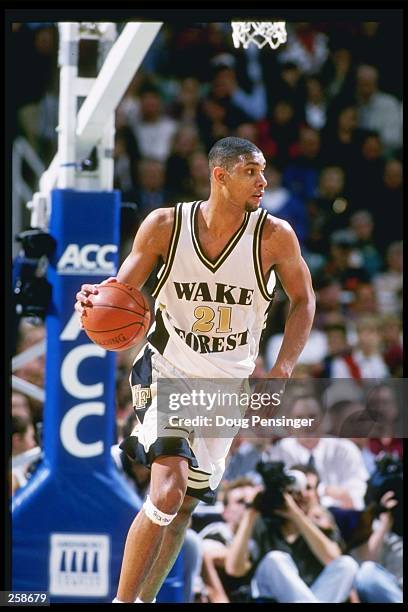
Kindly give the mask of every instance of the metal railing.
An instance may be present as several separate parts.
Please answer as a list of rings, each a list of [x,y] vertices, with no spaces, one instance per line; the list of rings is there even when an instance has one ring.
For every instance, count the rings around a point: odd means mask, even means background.
[[[23,230],[23,207],[32,200],[34,190],[38,188],[39,179],[46,169],[38,155],[27,140],[24,137],[20,136],[13,141],[12,156],[12,230],[13,234],[12,251],[13,258],[17,255],[18,249],[18,244],[15,240],[15,236]],[[30,186],[24,178],[23,169],[26,163],[35,176],[35,186]]]

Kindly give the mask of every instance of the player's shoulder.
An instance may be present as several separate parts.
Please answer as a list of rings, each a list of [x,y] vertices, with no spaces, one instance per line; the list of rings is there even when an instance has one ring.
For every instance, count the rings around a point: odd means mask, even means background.
[[[157,208],[146,216],[145,222],[153,226],[158,227],[162,229],[168,228],[172,229],[176,216],[180,214],[183,208],[190,208],[196,202],[181,202],[165,207]]]
[[[286,221],[280,218],[273,216],[268,213],[263,227],[261,240],[262,242],[262,248],[271,253],[278,258],[292,256],[294,252],[298,250],[298,241],[295,233],[291,225]]]
[[[269,213],[267,213],[264,225],[263,234],[263,238],[269,238],[273,235],[279,238],[284,239],[285,237],[289,237],[293,235],[294,231],[291,225],[285,220],[274,216]]]
[[[175,211],[175,206],[169,206],[156,209],[151,212],[147,215],[145,219],[145,223],[156,227],[158,226],[162,228],[168,226],[172,226],[174,221]]]

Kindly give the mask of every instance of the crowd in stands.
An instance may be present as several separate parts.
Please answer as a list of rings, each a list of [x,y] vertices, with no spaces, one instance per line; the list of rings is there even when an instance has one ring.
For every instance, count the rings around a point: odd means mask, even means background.
[[[261,206],[294,226],[312,277],[318,305],[311,335],[292,376],[304,383],[318,379],[376,380],[379,398],[389,406],[394,400],[385,379],[402,377],[402,277],[403,273],[402,208],[402,33],[387,22],[288,23],[288,42],[277,50],[233,49],[229,24],[164,25],[117,109],[114,186],[123,193],[121,258],[125,258],[140,222],[155,208],[209,197],[208,151],[216,140],[230,134],[249,139],[259,146],[268,162],[265,174],[268,184]],[[198,506],[185,543],[185,601],[216,602],[243,601],[310,602],[402,602],[402,530],[398,516],[403,507],[394,482],[373,505],[369,498],[370,484],[384,456],[401,462],[403,444],[391,429],[361,426],[365,405],[359,396],[339,397],[327,403],[331,427],[315,437],[278,437],[252,441],[241,434],[234,441],[213,513]],[[30,65],[21,67],[28,80],[16,78],[14,134],[26,137],[47,165],[55,153],[58,99],[57,32],[54,24],[13,24],[13,36],[17,57]],[[12,397],[12,492],[24,486],[41,454],[42,403],[15,391]],[[128,374],[137,349],[117,354],[116,386],[117,443],[112,449],[112,459],[142,500],[148,489],[149,471],[141,465],[132,464],[117,446],[132,429],[134,420]],[[279,461],[303,474],[304,488],[284,497],[285,503],[270,520],[251,506],[264,485],[256,468],[259,461]],[[254,378],[262,378],[275,361],[282,340],[288,301],[279,282],[261,342]],[[42,340],[46,333],[40,322],[21,321],[17,353]],[[309,391],[293,399],[291,413],[300,417],[321,414],[321,400]],[[38,357],[15,374],[43,387],[44,358]],[[386,412],[392,422],[393,408]]]

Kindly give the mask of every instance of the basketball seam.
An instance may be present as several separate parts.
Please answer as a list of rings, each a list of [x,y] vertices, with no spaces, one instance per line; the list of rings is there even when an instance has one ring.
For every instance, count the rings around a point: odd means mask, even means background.
[[[97,330],[86,328],[86,332],[87,331],[100,334],[101,333],[105,333],[114,331],[118,331],[134,325],[143,325],[144,327],[144,322],[136,321],[135,321],[121,327],[108,329],[106,330]]]
[[[138,312],[133,309],[126,308],[118,306],[116,306],[108,304],[94,304],[93,303],[92,308],[102,308],[117,309],[133,313],[138,315],[139,316],[145,316],[146,312],[150,312],[149,310],[145,310],[142,314]]]
[[[113,288],[117,289],[121,291],[131,298],[138,306],[146,309],[146,300],[143,305],[142,307],[140,304],[132,294],[127,290],[123,287],[116,283],[111,283],[113,284],[102,285],[102,287],[106,287]],[[145,300],[143,294],[141,294],[144,300]]]

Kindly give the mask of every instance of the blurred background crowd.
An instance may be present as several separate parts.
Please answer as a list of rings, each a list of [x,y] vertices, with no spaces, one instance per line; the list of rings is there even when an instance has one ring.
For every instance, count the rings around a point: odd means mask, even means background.
[[[233,48],[229,23],[194,24],[188,27],[164,24],[116,112],[115,187],[122,191],[121,260],[127,255],[140,222],[152,209],[209,197],[208,151],[217,139],[232,135],[249,139],[262,150],[268,163],[265,174],[268,184],[262,204],[271,214],[287,220],[295,229],[312,275],[318,305],[312,333],[292,376],[304,381],[317,378],[362,380],[402,377],[402,32],[385,22],[288,23],[288,42],[275,51],[251,45],[247,50]],[[402,601],[402,538],[400,484],[390,483],[388,465],[402,460],[402,441],[392,435],[371,437],[342,437],[333,425],[330,437],[247,440],[240,436],[234,441],[216,506],[197,509],[185,547],[186,599],[209,602],[246,600],[248,596],[280,601],[314,601]],[[47,167],[57,150],[58,110],[57,24],[14,23],[12,37],[16,68],[25,77],[14,81],[13,138],[25,137]],[[13,456],[12,491],[26,484],[41,454],[42,402],[15,391],[12,396]],[[253,501],[263,480],[256,468],[258,460],[282,462],[285,468],[298,467],[308,484],[291,497],[298,509],[287,505],[277,524],[257,511],[254,526],[246,504]],[[262,340],[254,377],[261,378],[273,364],[281,345],[288,301],[279,283]],[[117,443],[132,430],[134,418],[128,376],[137,348],[117,355]],[[116,464],[143,499],[150,474],[142,465],[130,464],[116,444],[111,451]],[[20,319],[15,354],[45,339],[45,329],[41,320]],[[41,355],[13,373],[38,386],[44,387],[44,359]],[[81,76],[93,76],[96,54],[93,41],[81,41]],[[300,417],[320,411],[318,399],[305,391],[290,408]],[[358,399],[352,397],[331,406],[332,416],[359,411]],[[296,570],[287,588],[264,592],[271,576],[292,576],[294,562]],[[331,577],[320,573],[331,568],[343,590],[330,589]],[[379,388],[385,402],[395,401],[386,384]],[[311,523],[327,538],[313,542]],[[238,528],[244,523],[250,525],[245,536]],[[25,180],[37,187],[27,168]],[[246,560],[237,553],[245,548],[249,556]],[[276,538],[265,539],[264,529]]]

